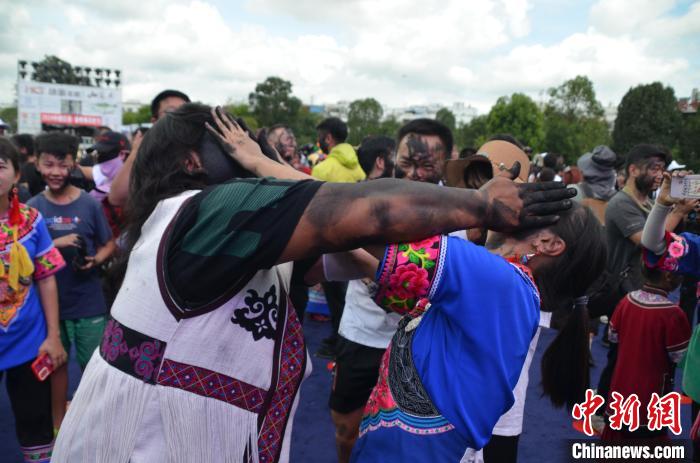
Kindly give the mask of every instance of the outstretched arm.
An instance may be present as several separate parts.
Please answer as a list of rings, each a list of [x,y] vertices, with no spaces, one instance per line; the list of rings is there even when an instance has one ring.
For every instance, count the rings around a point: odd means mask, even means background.
[[[497,231],[512,231],[522,228],[541,227],[557,222],[556,213],[571,206],[569,198],[575,195],[575,189],[568,190],[560,183],[516,184],[511,180],[519,175],[520,164],[516,163],[512,169],[493,179],[479,190],[458,189],[416,182],[388,179],[352,184],[327,183],[321,186],[306,208],[278,262],[298,260],[325,253],[349,250],[369,245],[416,240],[461,229],[486,228]],[[257,143],[230,117],[218,108],[213,114],[218,130],[208,126],[209,130],[244,168],[259,175],[272,167],[273,161],[263,156]]]
[[[512,231],[519,228],[540,227],[554,223],[558,218],[553,214],[570,206],[571,191],[554,184],[548,185],[546,190],[537,190],[531,184],[517,184],[504,177],[496,177],[479,191],[445,187],[430,184],[391,179],[384,179],[354,184],[325,183],[318,191],[307,207],[281,257],[280,262],[300,259],[310,255],[347,250],[369,245],[412,241],[461,229],[480,227],[501,231]]]

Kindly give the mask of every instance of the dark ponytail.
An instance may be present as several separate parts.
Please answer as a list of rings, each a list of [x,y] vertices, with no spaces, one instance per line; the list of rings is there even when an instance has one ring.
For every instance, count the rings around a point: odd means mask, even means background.
[[[589,349],[587,329],[588,317],[585,301],[580,297],[588,293],[588,289],[605,268],[607,253],[603,230],[598,220],[590,209],[575,202],[571,209],[561,214],[560,220],[548,229],[566,242],[565,252],[547,265],[534,268],[534,276],[540,290],[543,311],[552,312],[552,327],[559,330],[559,334],[545,352],[542,362],[542,382],[544,394],[548,396],[555,406],[560,407],[566,405],[571,406],[582,398],[589,385]]]
[[[552,403],[557,407],[567,406],[570,410],[576,402],[580,402],[585,398],[585,391],[590,385],[590,350],[589,346],[587,297],[576,298],[571,312],[557,323],[561,327],[552,326],[559,329],[558,335],[545,351],[541,363],[541,367],[543,394],[549,397]]]

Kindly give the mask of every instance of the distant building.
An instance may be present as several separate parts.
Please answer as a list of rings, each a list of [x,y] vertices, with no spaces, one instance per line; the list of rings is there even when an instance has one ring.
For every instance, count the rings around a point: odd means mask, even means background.
[[[433,103],[422,105],[414,105],[403,107],[393,107],[383,106],[383,119],[394,118],[399,122],[404,123],[417,118],[435,118],[438,111],[443,108],[449,109],[454,115],[458,125],[467,124],[478,115],[478,110],[474,107],[461,101],[448,105]],[[321,114],[327,117],[337,117],[343,120],[347,121],[351,102],[343,100],[335,103],[331,103],[323,105],[309,105],[309,112]]]
[[[128,111],[136,112],[143,106],[147,104],[134,100],[129,100],[127,101],[122,102],[122,108],[123,112],[130,112]]]
[[[415,105],[407,107],[395,108],[389,108],[385,109],[385,117],[394,117],[401,122],[407,122],[414,119],[421,118],[435,118],[438,111],[443,108],[450,110],[454,115],[458,125],[467,124],[478,115],[478,110],[472,106],[459,101],[449,106],[441,104],[433,103],[425,105]]]
[[[678,108],[681,113],[688,113],[690,114],[698,112],[698,107],[700,104],[700,91],[696,88],[694,88],[691,93],[691,97],[686,97],[678,99]]]
[[[328,117],[337,117],[345,121],[347,121],[348,118],[350,102],[346,101],[340,101],[333,104],[325,104],[325,115]]]

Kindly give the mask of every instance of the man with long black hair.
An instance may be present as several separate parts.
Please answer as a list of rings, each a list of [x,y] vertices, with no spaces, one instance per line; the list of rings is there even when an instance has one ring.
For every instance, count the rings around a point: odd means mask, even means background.
[[[522,228],[551,226],[570,205],[573,193],[556,184],[517,185],[507,178],[517,175],[517,166],[479,191],[453,189],[388,179],[352,184],[273,180],[268,177],[300,179],[304,175],[263,155],[267,151],[264,139],[257,142],[221,111],[212,115],[208,107],[191,104],[165,116],[147,133],[134,166],[131,202],[131,221],[127,229],[124,259],[119,265],[125,275],[100,349],[93,355],[58,437],[53,462],[159,461],[166,455],[173,460],[208,461],[213,454],[225,461],[288,461],[290,436],[300,385],[308,366],[302,330],[286,295],[295,261],[316,260],[324,253],[348,250],[361,246],[427,238],[431,234],[479,226],[509,232]],[[234,179],[220,184],[221,174]]]

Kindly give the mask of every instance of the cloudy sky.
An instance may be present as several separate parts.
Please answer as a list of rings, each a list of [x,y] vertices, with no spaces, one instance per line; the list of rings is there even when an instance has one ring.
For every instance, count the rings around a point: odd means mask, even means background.
[[[256,83],[273,74],[292,81],[294,93],[306,102],[323,103],[371,96],[392,107],[412,104],[466,102],[485,112],[499,96],[519,91],[540,99],[544,90],[580,73],[592,79],[601,102],[616,104],[631,85],[659,80],[674,87],[678,96],[688,95],[693,87],[700,87],[700,1],[675,0],[445,0],[430,2],[422,0],[113,0],[4,0],[0,15],[0,104],[13,101],[17,59],[37,60],[52,53],[74,64],[122,69],[124,100],[149,101],[156,92],[167,87],[181,89],[197,100],[209,103],[246,100]]]

